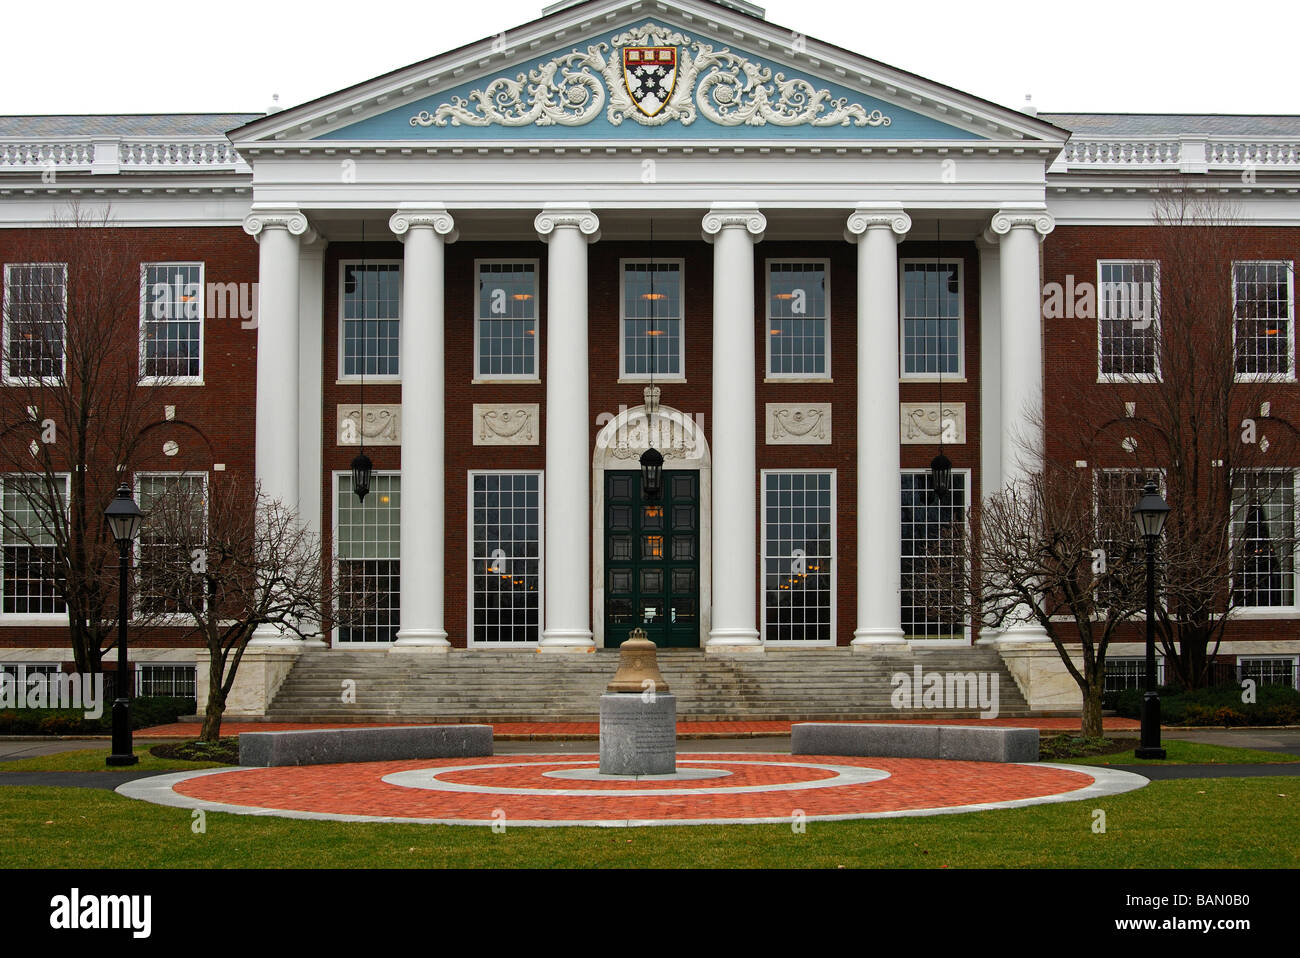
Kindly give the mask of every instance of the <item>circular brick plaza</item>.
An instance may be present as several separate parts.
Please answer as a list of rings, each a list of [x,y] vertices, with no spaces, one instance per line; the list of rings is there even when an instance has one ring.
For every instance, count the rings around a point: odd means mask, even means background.
[[[676,776],[611,777],[599,775],[596,755],[502,755],[489,757],[284,767],[219,769],[161,775],[125,783],[117,790],[126,796],[176,807],[311,819],[477,825],[542,826],[616,826],[771,823],[942,814],[1101,797],[1142,787],[1145,777],[1107,769],[1038,764],[1006,764],[919,759],[743,753],[687,753],[678,756]]]

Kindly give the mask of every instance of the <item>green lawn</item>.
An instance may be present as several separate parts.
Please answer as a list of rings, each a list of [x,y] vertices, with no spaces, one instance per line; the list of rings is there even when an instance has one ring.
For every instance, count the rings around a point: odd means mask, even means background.
[[[207,813],[205,834],[193,833],[191,811],[152,805],[100,790],[15,787],[0,788],[0,867],[96,867],[240,868],[479,867],[587,868],[592,867],[1082,867],[1091,868],[1300,867],[1300,776],[1275,778],[1157,781],[1137,791],[1097,800],[956,815],[845,822],[808,822],[802,835],[783,825],[619,829],[509,828],[499,835],[484,827],[319,822]],[[1106,811],[1106,833],[1093,833],[1094,808]]]
[[[216,767],[222,764],[217,762],[198,762],[154,757],[146,748],[136,747],[134,752],[140,761],[135,765],[115,769],[106,765],[105,759],[109,752],[104,749],[77,750],[4,762],[0,763],[0,775],[6,772],[57,771],[131,771],[136,770],[165,772]]]
[[[1300,756],[1243,748],[1204,744],[1165,738],[1161,746],[1166,750],[1167,758],[1163,760],[1138,760],[1131,751],[1084,757],[1053,760],[1068,764],[1089,765],[1174,765],[1197,764],[1268,764],[1300,762]]]

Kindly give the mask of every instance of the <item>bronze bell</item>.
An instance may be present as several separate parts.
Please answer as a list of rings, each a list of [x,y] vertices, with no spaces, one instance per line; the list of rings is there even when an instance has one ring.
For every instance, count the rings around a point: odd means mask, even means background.
[[[665,693],[670,689],[658,669],[655,643],[649,640],[644,629],[638,628],[631,631],[629,638],[620,645],[620,662],[617,672],[607,687],[607,692],[640,693],[646,691]],[[653,684],[646,684],[647,679]]]

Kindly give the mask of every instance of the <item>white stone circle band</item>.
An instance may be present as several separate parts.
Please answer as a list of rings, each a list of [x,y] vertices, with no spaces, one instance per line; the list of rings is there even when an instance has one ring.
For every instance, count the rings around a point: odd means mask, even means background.
[[[705,767],[718,764],[820,769],[834,772],[833,777],[803,782],[738,786],[720,786],[683,789],[663,788],[628,789],[610,789],[503,787],[441,781],[439,775],[473,770],[530,767],[553,765],[592,766],[591,760],[579,760],[548,762],[497,762],[437,769],[420,769],[392,773],[382,777],[383,783],[405,787],[480,794],[547,797],[638,797],[741,794],[792,791],[873,783],[890,777],[890,773],[879,769],[818,763],[732,760],[709,760],[693,762],[678,758],[678,765],[689,764]],[[616,780],[606,775],[599,780]]]
[[[675,773],[626,775],[602,773],[597,766],[593,768],[555,769],[543,773],[543,777],[567,780],[609,782],[644,781],[648,782],[705,780],[729,777],[734,773],[725,769],[709,769],[705,768],[687,769],[678,768]]]
[[[260,770],[219,768],[166,774],[128,781],[115,790],[123,796],[171,807],[237,814],[323,821],[483,826],[493,824],[489,819],[475,819],[384,816],[289,810],[227,804],[182,796],[172,790],[173,786],[190,779],[213,774],[234,774]],[[1135,790],[1148,784],[1148,779],[1138,774],[1099,767],[1027,763],[1034,767],[1048,767],[1081,773],[1093,777],[1093,784],[1079,789],[1047,796],[978,804],[880,812],[855,812],[806,816],[805,821],[828,821],[939,815],[1096,799]],[[508,820],[508,827],[632,827],[674,825],[790,824],[790,816],[770,817],[721,817],[689,819]]]

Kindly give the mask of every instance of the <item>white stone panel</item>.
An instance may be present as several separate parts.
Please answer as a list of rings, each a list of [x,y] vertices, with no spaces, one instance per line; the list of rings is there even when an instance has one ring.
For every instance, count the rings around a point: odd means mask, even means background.
[[[473,408],[474,435],[472,444],[490,446],[513,445],[539,445],[539,403],[491,404],[475,404]]]
[[[941,417],[939,403],[914,403],[902,402],[900,406],[900,438],[902,444],[930,445],[939,443],[941,435],[944,445],[966,444],[966,403],[944,403]]]
[[[830,403],[766,403],[766,444],[826,445],[832,442],[832,409]]]

